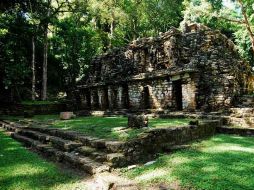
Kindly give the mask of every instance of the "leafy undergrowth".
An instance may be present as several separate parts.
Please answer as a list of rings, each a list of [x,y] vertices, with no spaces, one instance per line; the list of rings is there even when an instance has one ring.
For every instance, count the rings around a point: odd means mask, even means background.
[[[143,166],[130,171],[123,170],[124,174],[125,175],[140,182],[142,186],[147,187],[146,186],[158,184],[168,184],[174,186],[179,186],[183,189],[194,189],[201,190],[199,189],[212,190],[223,190],[227,189],[234,190],[249,190],[254,189],[254,139],[252,138],[224,135],[217,135],[209,140],[207,140],[193,144],[190,149],[179,151],[169,155],[163,155],[157,159],[155,163],[149,166]]]
[[[190,120],[188,119],[163,119],[159,118],[149,119],[149,128],[145,129],[131,129],[127,128],[127,117],[120,116],[114,117],[92,117],[94,116],[86,117],[78,117],[74,119],[68,120],[59,120],[59,115],[38,115],[31,119],[33,120],[48,123],[50,123],[50,127],[56,128],[60,128],[66,130],[72,130],[81,132],[87,135],[96,137],[101,138],[117,140],[127,140],[132,139],[136,137],[141,133],[149,129],[154,128],[158,128],[178,126],[183,126],[188,124]],[[13,117],[9,116],[4,119],[13,120],[22,120],[25,118],[19,117]]]
[[[81,180],[81,176],[69,171],[65,171],[61,170],[52,163],[47,162],[42,159],[34,153],[31,152],[22,147],[21,144],[13,140],[9,137],[4,134],[0,130],[0,189],[3,190],[64,190],[77,189],[78,186],[80,190],[87,188],[82,187]]]

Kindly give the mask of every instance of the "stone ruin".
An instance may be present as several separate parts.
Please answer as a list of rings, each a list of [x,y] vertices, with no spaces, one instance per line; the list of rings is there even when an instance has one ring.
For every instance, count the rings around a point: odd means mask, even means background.
[[[175,111],[180,110],[192,111],[196,110],[207,111],[212,111],[231,107],[237,97],[246,92],[247,85],[245,81],[251,73],[248,64],[241,59],[233,42],[224,35],[219,32],[198,24],[186,25],[182,32],[175,28],[161,34],[157,37],[153,37],[138,39],[130,43],[127,47],[114,49],[109,52],[95,58],[91,64],[90,71],[85,84],[79,86],[79,101],[80,109],[95,110],[118,110],[122,109],[135,110],[139,110],[150,109]]]

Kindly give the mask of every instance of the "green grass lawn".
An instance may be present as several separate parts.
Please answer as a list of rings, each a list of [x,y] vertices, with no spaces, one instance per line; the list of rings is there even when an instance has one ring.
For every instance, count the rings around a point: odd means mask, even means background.
[[[94,136],[100,138],[112,139],[121,140],[126,140],[134,138],[142,132],[146,131],[148,129],[131,129],[127,128],[127,118],[118,116],[119,117],[80,117],[70,120],[65,121],[57,119],[53,120],[52,115],[48,120],[53,121],[51,126],[54,127],[63,129],[68,130],[75,130],[83,133],[87,135]],[[161,119],[149,119],[149,128],[164,127],[170,127],[174,126],[187,125],[190,119]],[[43,116],[37,116],[36,119],[45,121],[45,117],[44,119]]]
[[[128,171],[123,173],[131,178],[139,181],[143,187],[153,184],[173,184],[173,186],[179,186],[184,188],[182,189],[227,190],[254,190],[254,138],[224,135],[217,135],[209,140],[207,140],[193,144],[191,148],[186,150],[182,150],[169,155],[163,155],[158,158],[157,162],[149,166],[145,166]]]
[[[137,137],[141,133],[149,129],[150,128],[157,128],[177,126],[186,125],[189,123],[190,119],[161,119],[159,118],[149,119],[149,128],[147,129],[127,129],[127,117],[120,116],[114,117],[92,117],[94,116],[86,117],[78,117],[74,119],[68,120],[59,120],[59,115],[38,115],[31,119],[33,120],[48,123],[50,123],[50,127],[56,128],[60,128],[66,130],[73,130],[81,132],[87,135],[96,137],[101,138],[117,140],[128,140]],[[11,120],[22,120],[25,118],[19,117],[12,117],[8,116],[3,118]]]
[[[85,188],[84,186],[82,189],[81,177],[71,172],[61,170],[52,163],[47,162],[34,153],[31,152],[22,147],[21,144],[13,140],[7,136],[0,129],[0,189],[3,190],[68,190],[75,189],[79,186],[81,187],[80,190]]]

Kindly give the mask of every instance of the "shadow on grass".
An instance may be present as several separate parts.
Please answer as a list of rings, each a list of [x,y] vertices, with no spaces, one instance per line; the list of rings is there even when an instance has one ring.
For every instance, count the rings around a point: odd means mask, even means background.
[[[147,130],[145,129],[127,129],[119,130],[119,128],[127,128],[127,118],[125,117],[85,117],[81,118],[82,117],[67,121],[55,121],[52,125],[52,127],[63,128],[61,129],[79,131],[87,135],[95,136],[96,137],[101,138],[121,140],[128,140],[136,137],[141,133]],[[168,127],[177,126],[181,125],[188,124],[189,120],[185,119],[150,119],[149,122],[149,126],[150,128],[159,127]]]
[[[53,164],[45,161],[38,156],[34,153],[30,152],[21,146],[21,145],[5,135],[0,130],[0,190],[19,190],[23,189],[27,190],[42,189],[57,189],[61,186],[61,190],[69,189],[70,185],[80,180],[82,176],[79,176],[70,172],[63,171],[58,168]]]
[[[170,184],[178,181],[183,188],[190,189],[221,190],[229,189],[231,190],[242,189],[249,190],[254,189],[254,139],[252,138],[223,135],[218,135],[213,138],[193,145],[191,149],[175,152],[174,154],[161,156],[156,163],[150,166],[137,169],[126,173],[127,175],[140,181],[144,184],[155,183],[166,183]]]
[[[89,117],[78,117],[74,119],[68,120],[60,120],[58,115],[37,115],[33,118],[29,119],[25,119],[21,117],[12,117],[4,116],[5,119],[10,120],[32,120],[46,124],[50,127],[56,128],[60,128],[66,130],[78,131],[86,135],[95,137],[108,139],[115,140],[127,140],[132,139],[138,136],[138,135],[143,132],[147,129],[118,129],[121,128],[127,128],[128,118],[123,116],[109,117],[87,116]],[[175,126],[181,126],[189,124],[189,119],[171,119],[173,118],[166,119],[158,118],[149,119],[149,128],[163,128]]]

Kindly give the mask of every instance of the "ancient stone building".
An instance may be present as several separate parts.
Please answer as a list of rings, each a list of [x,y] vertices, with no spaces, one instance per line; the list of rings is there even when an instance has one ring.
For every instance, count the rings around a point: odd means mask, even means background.
[[[146,109],[189,110],[215,110],[231,106],[237,96],[239,96],[245,89],[245,79],[249,73],[249,68],[245,62],[241,60],[232,41],[218,31],[214,31],[204,26],[193,24],[185,27],[183,32],[173,28],[157,37],[144,38],[133,41],[127,47],[119,49],[114,49],[107,53],[97,57],[92,62],[88,79],[84,85],[79,86],[80,100],[81,109],[104,110],[113,109],[129,109],[133,110]]]

